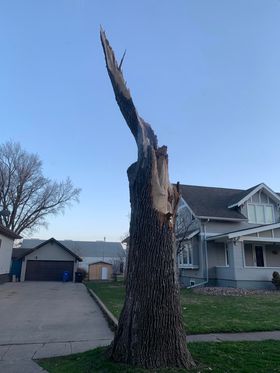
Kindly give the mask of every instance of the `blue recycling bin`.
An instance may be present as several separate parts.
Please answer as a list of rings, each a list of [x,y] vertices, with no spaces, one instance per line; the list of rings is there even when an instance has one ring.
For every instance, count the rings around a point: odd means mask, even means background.
[[[63,274],[63,282],[68,282],[70,278],[70,273],[68,271],[64,271]]]

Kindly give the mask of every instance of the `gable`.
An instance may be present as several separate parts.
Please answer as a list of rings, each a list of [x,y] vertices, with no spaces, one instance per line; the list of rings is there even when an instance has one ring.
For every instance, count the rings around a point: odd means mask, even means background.
[[[270,193],[264,188],[257,191],[249,197],[245,203],[241,205],[240,209],[243,215],[247,217],[249,223],[260,224],[271,224],[279,221],[280,216],[279,215],[279,202],[275,201],[275,199],[271,197]]]
[[[74,261],[75,257],[70,253],[65,250],[61,247],[55,242],[49,242],[37,249],[26,255],[26,259],[31,260],[49,260]]]
[[[278,194],[276,193],[265,184],[261,183],[247,190],[242,193],[236,198],[234,202],[230,203],[228,207],[231,208],[238,207],[242,205],[248,201],[248,200],[253,198],[255,199],[259,199],[258,195],[262,192],[272,200],[276,203],[280,203],[280,198]]]

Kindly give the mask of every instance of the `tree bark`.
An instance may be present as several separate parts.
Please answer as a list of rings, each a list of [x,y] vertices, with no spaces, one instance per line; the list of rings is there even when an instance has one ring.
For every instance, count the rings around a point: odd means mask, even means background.
[[[127,265],[126,294],[124,306],[119,319],[119,326],[110,350],[111,358],[115,361],[148,368],[176,367],[191,368],[195,366],[194,362],[187,348],[185,333],[182,320],[179,288],[176,275],[176,250],[174,230],[176,211],[179,199],[179,190],[171,185],[168,174],[168,158],[166,146],[158,147],[157,139],[151,127],[138,114],[123,78],[121,67],[117,63],[112,49],[103,30],[101,28],[101,40],[105,56],[107,70],[114,90],[116,99],[122,113],[136,141],[138,149],[138,157],[137,162],[131,165],[128,170],[131,210],[130,233],[130,241]]]

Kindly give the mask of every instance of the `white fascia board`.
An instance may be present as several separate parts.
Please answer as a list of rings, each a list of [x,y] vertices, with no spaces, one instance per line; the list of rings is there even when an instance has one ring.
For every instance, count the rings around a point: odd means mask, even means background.
[[[252,234],[261,232],[278,228],[280,228],[280,223],[274,223],[276,224],[272,224],[264,226],[259,227],[251,228],[241,231],[231,232],[233,233],[228,234],[229,239],[238,237],[243,236],[244,236],[247,234]]]
[[[207,240],[211,240],[215,239],[224,238],[232,239],[238,237],[243,237],[247,235],[248,234],[252,234],[269,230],[280,228],[280,223],[277,223],[273,224],[251,228],[246,229],[233,232],[225,233],[220,235],[208,237]],[[260,238],[258,237],[257,237],[255,238]]]
[[[248,241],[261,242],[265,242],[280,243],[280,237],[276,238],[268,237],[260,237],[246,236],[242,236],[244,237],[240,237],[240,241]]]
[[[266,190],[271,197],[271,198],[280,203],[280,197],[271,189],[265,184],[263,183],[261,183],[254,189],[249,193],[242,199],[236,203],[232,205],[228,206],[228,208],[238,207],[245,203],[247,200],[260,190],[262,189]]]
[[[245,218],[230,218],[220,217],[204,216],[198,216],[199,219],[211,220],[226,221],[247,221],[248,219],[244,217]]]

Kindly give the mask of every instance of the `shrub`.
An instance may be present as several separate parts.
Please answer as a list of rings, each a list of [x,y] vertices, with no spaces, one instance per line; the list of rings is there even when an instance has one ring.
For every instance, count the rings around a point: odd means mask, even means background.
[[[280,274],[276,271],[274,271],[272,275],[272,282],[275,286],[277,290],[280,290]]]

